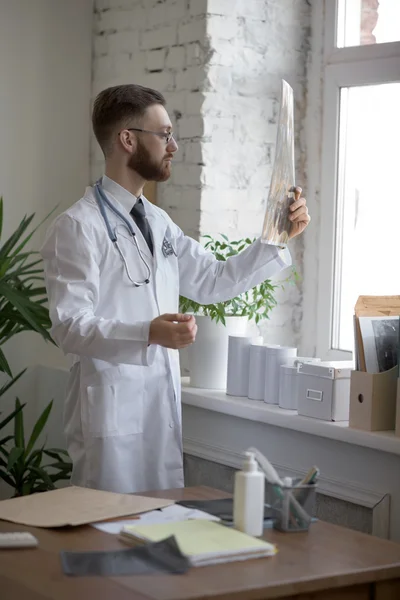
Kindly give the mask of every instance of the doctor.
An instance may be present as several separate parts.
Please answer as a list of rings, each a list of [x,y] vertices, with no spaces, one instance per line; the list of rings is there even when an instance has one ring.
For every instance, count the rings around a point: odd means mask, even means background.
[[[224,301],[253,287],[291,264],[289,252],[256,242],[226,262],[219,262],[197,242],[186,236],[164,211],[148,202],[141,194],[146,181],[166,181],[171,175],[171,162],[178,148],[162,94],[137,85],[121,85],[102,91],[95,100],[92,119],[94,133],[105,157],[105,174],[96,186],[87,188],[83,197],[55,220],[49,229],[42,250],[54,340],[72,360],[64,412],[64,425],[69,453],[73,463],[72,484],[123,493],[183,486],[179,349],[194,343],[197,328],[194,317],[178,313],[179,293],[202,304]],[[310,221],[304,199],[298,198],[292,207],[293,237],[303,231]]]

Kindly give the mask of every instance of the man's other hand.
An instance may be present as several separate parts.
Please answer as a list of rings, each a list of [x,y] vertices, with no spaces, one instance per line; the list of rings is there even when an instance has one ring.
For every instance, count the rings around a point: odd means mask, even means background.
[[[163,314],[151,321],[149,332],[149,344],[156,344],[165,347],[175,349],[184,348],[192,344],[195,340],[197,331],[197,327],[194,316],[186,314],[177,313],[175,314]]]

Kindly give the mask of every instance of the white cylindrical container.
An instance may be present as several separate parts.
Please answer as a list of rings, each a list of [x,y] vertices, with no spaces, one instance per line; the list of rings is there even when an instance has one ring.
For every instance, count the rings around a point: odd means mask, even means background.
[[[280,368],[279,398],[279,406],[284,409],[297,410],[298,401],[297,390],[297,366],[283,365]]]
[[[248,397],[250,349],[252,343],[262,343],[262,337],[257,338],[244,336],[230,336],[228,343],[228,355],[227,384],[226,389],[228,395],[243,397]]]
[[[264,504],[265,484],[264,473],[259,470],[254,454],[251,452],[246,452],[242,471],[235,472],[233,509],[234,527],[240,531],[253,536],[261,536],[263,532],[264,518]]]
[[[292,347],[274,347],[270,348],[267,348],[266,354],[265,371],[265,381],[264,402],[271,404],[279,404],[279,398],[280,366],[284,364],[297,355],[297,349]]]
[[[248,321],[247,317],[226,316],[226,326],[206,316],[195,316],[198,328],[195,342],[189,348],[189,359],[190,383],[191,387],[225,390],[227,378],[228,340],[229,335],[245,335],[247,327]]]
[[[248,393],[248,398],[252,400],[258,400],[262,401],[264,399],[265,383],[265,364],[266,346],[262,344],[253,344],[250,346],[249,361],[249,370]]]

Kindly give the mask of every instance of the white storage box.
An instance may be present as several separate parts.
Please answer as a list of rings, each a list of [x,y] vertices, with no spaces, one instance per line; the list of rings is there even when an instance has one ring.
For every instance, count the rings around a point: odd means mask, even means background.
[[[305,357],[295,357],[280,367],[279,399],[279,406],[284,409],[297,410],[298,408],[298,364],[305,362],[313,364],[322,362],[319,358]]]
[[[350,376],[355,364],[350,361],[336,361],[334,362],[322,362],[318,364],[310,364],[302,363],[298,365],[298,414],[323,420],[334,421],[349,421],[350,387]]]

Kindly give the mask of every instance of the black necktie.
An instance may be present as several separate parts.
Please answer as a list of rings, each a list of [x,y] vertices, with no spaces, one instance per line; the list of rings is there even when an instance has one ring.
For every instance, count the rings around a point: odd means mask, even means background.
[[[142,234],[152,254],[153,254],[153,244],[152,240],[150,227],[148,221],[146,217],[145,208],[140,197],[130,212],[130,214],[136,223]]]

